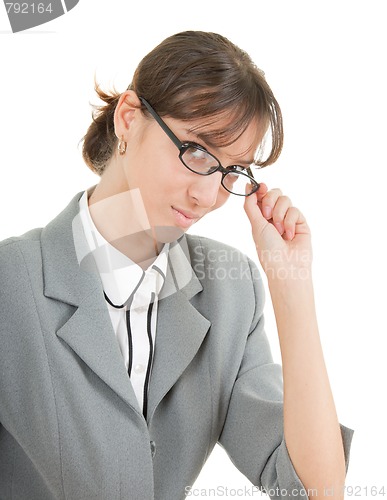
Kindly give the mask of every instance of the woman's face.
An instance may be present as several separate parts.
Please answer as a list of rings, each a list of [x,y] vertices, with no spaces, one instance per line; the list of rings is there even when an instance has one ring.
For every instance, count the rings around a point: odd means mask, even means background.
[[[127,153],[124,158],[124,171],[129,189],[139,189],[149,222],[158,236],[159,242],[175,239],[208,213],[220,207],[226,202],[230,195],[221,185],[222,174],[219,172],[206,176],[196,174],[185,167],[178,157],[179,150],[154,119],[145,118],[139,111],[131,125]],[[262,136],[256,123],[251,123],[241,137],[230,146],[219,148],[210,148],[191,131],[197,123],[191,123],[165,117],[165,122],[182,142],[189,141],[195,142],[206,148],[209,152],[216,156],[224,167],[231,165],[251,163]],[[217,129],[222,123],[216,123]]]

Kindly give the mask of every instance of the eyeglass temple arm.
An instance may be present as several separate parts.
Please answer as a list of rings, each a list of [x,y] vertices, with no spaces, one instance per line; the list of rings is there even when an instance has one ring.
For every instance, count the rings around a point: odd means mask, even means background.
[[[139,96],[139,99],[144,105],[152,116],[160,126],[163,130],[177,147],[180,151],[182,144],[182,143],[172,131],[165,123],[160,117],[150,104],[143,98]]]
[[[248,167],[247,166],[246,171],[250,177],[253,177],[251,178],[255,179],[250,167]]]

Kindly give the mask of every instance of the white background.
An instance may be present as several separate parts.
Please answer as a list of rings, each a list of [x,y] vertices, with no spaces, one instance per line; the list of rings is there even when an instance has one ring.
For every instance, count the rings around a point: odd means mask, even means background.
[[[189,28],[220,32],[247,51],[263,70],[283,110],[286,135],[285,149],[277,164],[258,173],[258,178],[272,187],[280,187],[306,215],[313,234],[315,287],[321,336],[340,421],[355,430],[347,485],[355,488],[347,498],[374,498],[370,487],[387,487],[385,451],[386,447],[386,299],[386,215],[384,199],[387,164],[385,152],[387,98],[386,55],[387,37],[383,1],[339,1],[240,0],[236,2],[195,0],[191,3],[178,1],[80,0],[79,4],[65,16],[27,32],[12,35],[4,7],[0,5],[0,94],[1,100],[0,169],[0,239],[22,233],[33,227],[44,225],[63,209],[75,193],[96,183],[98,178],[84,166],[78,145],[90,122],[94,72],[106,87],[114,85],[121,91],[125,89],[139,60],[166,36]],[[195,226],[194,231],[220,239],[254,255],[248,224],[238,199]],[[208,498],[219,498],[208,489],[217,487],[242,488],[250,484],[234,468],[221,449],[215,449],[194,487],[207,490]],[[267,300],[267,329],[276,360],[280,360],[273,312]],[[205,491],[195,490],[203,499]]]

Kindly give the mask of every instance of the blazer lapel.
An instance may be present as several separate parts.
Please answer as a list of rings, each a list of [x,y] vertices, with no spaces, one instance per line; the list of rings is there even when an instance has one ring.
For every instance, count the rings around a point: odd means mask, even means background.
[[[83,193],[78,193],[65,210],[43,229],[41,238],[43,267],[44,291],[45,296],[61,301],[74,307],[74,313],[66,323],[60,327],[56,333],[89,367],[102,380],[136,412],[142,414],[126,371],[105,302],[101,281],[93,259],[88,248],[79,214],[79,200]],[[191,298],[202,290],[201,284],[194,272],[186,236],[170,245],[168,269],[163,288],[159,297],[157,327],[155,349],[148,401],[148,421],[163,397],[175,383],[196,354],[210,327],[210,322],[198,312],[190,302]]]
[[[96,289],[90,293],[88,298],[81,303],[73,315],[57,332],[58,337],[65,341],[99,378],[105,382],[114,392],[138,413],[142,413],[139,407],[126,370],[116,337],[114,333],[101,289]]]
[[[140,409],[126,371],[104,299],[102,285],[92,257],[86,251],[86,243],[79,215],[79,199],[83,193],[79,193],[62,213],[42,230],[42,248],[44,291],[45,296],[61,301],[74,306],[74,313],[70,318],[56,333],[89,367],[102,380],[134,410],[141,415]]]
[[[187,239],[185,236],[170,246],[169,263],[165,284],[159,299],[155,350],[148,399],[148,423],[152,417],[157,406],[166,394],[176,382],[197,353],[211,325],[209,321],[190,303],[190,299],[202,290],[202,286],[194,272],[187,243]]]

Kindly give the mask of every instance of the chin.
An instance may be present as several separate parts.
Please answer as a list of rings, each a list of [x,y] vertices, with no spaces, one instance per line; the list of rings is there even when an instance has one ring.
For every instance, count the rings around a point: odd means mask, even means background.
[[[184,235],[185,231],[181,228],[174,226],[156,226],[154,229],[154,235],[157,241],[161,243],[170,243],[178,239]]]

